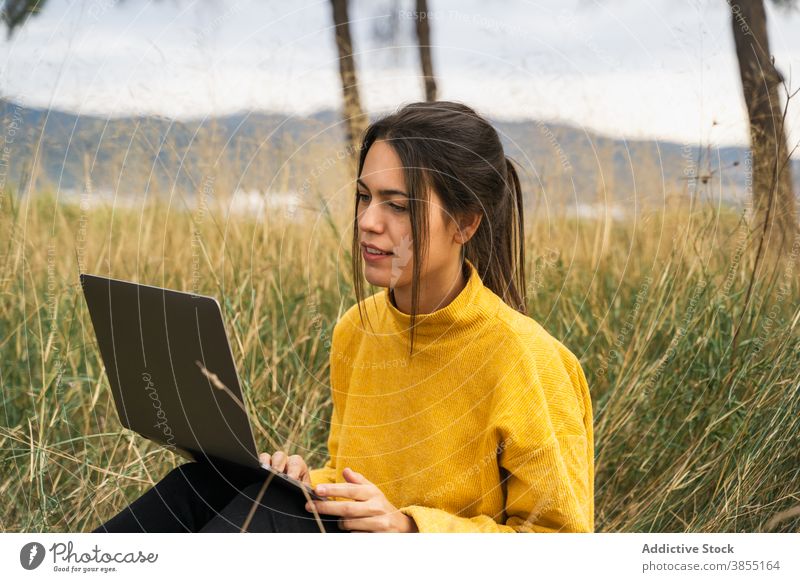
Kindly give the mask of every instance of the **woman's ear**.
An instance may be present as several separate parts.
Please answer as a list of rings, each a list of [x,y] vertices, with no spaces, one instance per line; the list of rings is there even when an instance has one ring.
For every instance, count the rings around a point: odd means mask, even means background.
[[[482,217],[481,213],[474,213],[463,216],[459,219],[454,237],[455,242],[464,245],[470,240],[479,227]]]

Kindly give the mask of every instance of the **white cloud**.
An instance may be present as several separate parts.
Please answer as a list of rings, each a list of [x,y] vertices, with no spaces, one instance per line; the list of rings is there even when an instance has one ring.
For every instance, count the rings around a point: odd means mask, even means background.
[[[440,97],[469,102],[488,114],[502,118],[525,117],[567,121],[613,135],[736,144],[747,143],[747,128],[730,29],[730,16],[723,2],[655,0],[512,2],[438,2],[431,20]],[[259,109],[306,113],[321,108],[339,108],[342,96],[328,0],[294,3],[245,1],[211,4],[188,2],[127,2],[98,13],[93,2],[52,3],[10,41],[0,44],[4,67],[0,80],[7,95],[35,104],[102,114],[153,113],[181,117]],[[415,48],[386,49],[373,37],[372,28],[391,10],[392,2],[354,1],[351,12],[363,102],[372,111],[392,109],[401,102],[423,98]],[[788,78],[800,62],[800,39],[792,32],[800,22],[800,15],[777,12],[768,4],[771,43],[779,66]],[[795,102],[790,109],[790,139],[800,140],[800,109]],[[400,43],[413,43],[411,20],[401,18]],[[407,0],[399,5],[406,11],[413,4]]]

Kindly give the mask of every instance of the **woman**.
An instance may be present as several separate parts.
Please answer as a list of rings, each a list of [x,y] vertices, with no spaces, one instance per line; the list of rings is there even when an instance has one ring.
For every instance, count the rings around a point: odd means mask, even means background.
[[[356,302],[334,327],[330,360],[333,414],[328,442],[329,456],[324,468],[309,470],[301,457],[284,453],[262,454],[262,461],[308,483],[329,500],[313,502],[313,507],[272,487],[251,513],[258,483],[238,493],[191,462],[168,474],[165,502],[194,517],[195,531],[228,531],[243,523],[251,512],[250,531],[314,531],[318,513],[326,531],[413,532],[590,532],[594,530],[592,405],[585,377],[576,356],[526,314],[522,193],[516,170],[505,154],[496,131],[486,120],[464,104],[439,101],[410,104],[369,126],[365,134],[359,158],[352,247]],[[385,290],[364,298],[361,278]],[[140,498],[142,511],[161,500]],[[196,474],[186,476],[181,470],[187,467]]]

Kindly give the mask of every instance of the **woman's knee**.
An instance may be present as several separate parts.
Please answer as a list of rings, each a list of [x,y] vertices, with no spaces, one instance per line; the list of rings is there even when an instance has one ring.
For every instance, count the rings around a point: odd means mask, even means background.
[[[255,481],[256,477],[251,473],[234,467],[220,466],[198,461],[189,461],[173,469],[162,479],[163,487],[182,489],[188,493],[196,493],[204,496],[209,495],[213,497],[228,498],[238,493]]]
[[[255,501],[260,498],[262,502],[268,499],[274,501],[279,498],[281,501],[290,499],[285,489],[274,483],[266,484],[265,480],[259,480],[248,485],[241,490],[241,494]]]
[[[187,492],[226,498],[240,493],[254,500],[261,494],[262,501],[270,501],[264,505],[273,506],[299,506],[302,510],[305,500],[302,495],[278,482],[276,478],[266,478],[269,482],[263,493],[261,490],[265,483],[265,477],[251,471],[235,467],[220,466],[198,461],[189,461],[173,469],[164,476],[161,487],[167,487],[171,489],[180,489]]]
[[[192,486],[202,483],[207,483],[212,476],[213,469],[206,464],[195,461],[191,461],[174,468],[165,475],[161,482],[173,486],[177,486],[181,487]]]

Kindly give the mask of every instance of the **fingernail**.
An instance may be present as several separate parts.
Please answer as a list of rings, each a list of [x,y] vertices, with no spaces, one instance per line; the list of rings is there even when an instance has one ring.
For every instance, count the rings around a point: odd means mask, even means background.
[[[318,486],[316,489],[316,493],[320,495],[321,495],[325,494],[326,490],[324,486]]]
[[[308,501],[305,505],[305,509],[310,512],[311,510],[311,503],[309,502]]]

